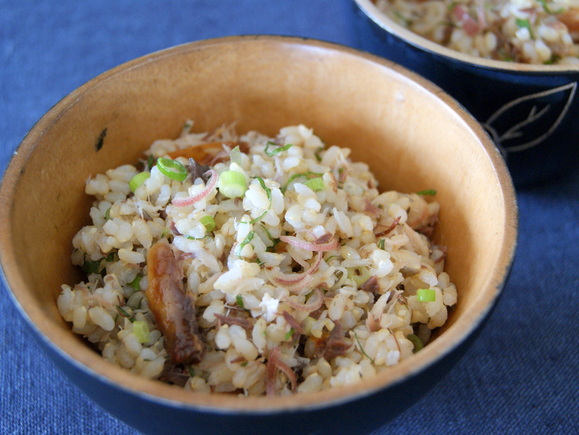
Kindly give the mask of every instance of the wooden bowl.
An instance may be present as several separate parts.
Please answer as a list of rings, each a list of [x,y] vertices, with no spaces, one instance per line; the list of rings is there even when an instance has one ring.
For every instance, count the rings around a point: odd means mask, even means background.
[[[246,36],[195,42],[148,55],[118,67],[95,78],[56,104],[28,133],[6,171],[0,191],[0,255],[5,281],[14,301],[49,355],[70,379],[109,412],[144,432],[206,431],[210,433],[260,431],[274,426],[287,433],[371,430],[396,415],[432,386],[470,344],[502,292],[513,260],[517,230],[517,211],[513,187],[502,157],[478,123],[440,89],[389,61],[330,43],[286,37]],[[56,301],[62,283],[73,284],[80,279],[79,271],[70,264],[71,238],[87,222],[91,199],[83,193],[86,177],[138,159],[154,139],[176,137],[187,118],[194,119],[196,131],[204,131],[236,120],[239,132],[254,129],[273,135],[283,126],[300,123],[310,126],[328,143],[351,147],[354,160],[367,161],[384,188],[410,192],[435,188],[442,210],[435,238],[448,247],[447,268],[459,291],[459,303],[438,337],[421,352],[373,378],[347,387],[287,397],[243,398],[227,395],[194,393],[156,381],[144,379],[105,361],[76,335],[58,313]]]
[[[579,65],[535,65],[486,59],[461,53],[438,44],[418,35],[398,24],[377,8],[373,0],[353,0],[354,10],[354,23],[360,47],[399,64],[435,83],[457,100],[483,125],[501,151],[517,188],[523,188],[548,181],[561,175],[570,173],[579,169],[579,144],[576,132],[576,122],[579,109]]]

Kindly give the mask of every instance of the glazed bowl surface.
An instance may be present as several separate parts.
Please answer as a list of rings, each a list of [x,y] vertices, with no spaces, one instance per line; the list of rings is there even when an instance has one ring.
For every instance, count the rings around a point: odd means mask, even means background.
[[[319,41],[270,36],[243,36],[195,42],[160,51],[119,66],[91,80],[56,104],[31,130],[21,144],[4,175],[0,191],[0,254],[3,277],[15,304],[50,357],[77,386],[110,413],[143,432],[188,431],[202,433],[260,432],[276,427],[283,433],[356,433],[370,431],[397,415],[433,386],[473,342],[504,288],[514,256],[517,231],[517,210],[513,185],[502,157],[480,125],[449,96],[424,79],[384,59],[349,48]],[[238,131],[258,130],[273,135],[283,126],[304,123],[328,143],[351,147],[353,159],[367,162],[379,180],[381,189],[414,192],[424,189],[436,189],[442,211],[434,239],[447,246],[447,268],[459,290],[459,301],[448,322],[433,341],[416,355],[367,381],[315,393],[276,397],[239,397],[230,395],[193,393],[158,381],[144,379],[109,363],[74,333],[58,312],[56,300],[63,283],[73,284],[81,279],[81,272],[70,263],[72,237],[87,222],[91,199],[83,192],[87,177],[124,164],[136,162],[155,139],[177,137],[185,119],[194,119],[196,131],[206,131],[235,121]]]
[[[579,64],[569,65],[536,65],[486,59],[462,53],[440,45],[416,34],[395,22],[379,9],[372,0],[353,0],[355,29],[359,47],[395,62],[421,75],[439,86],[458,101],[482,124],[504,156],[516,187],[521,188],[546,182],[555,177],[575,171],[579,166],[579,139],[576,133],[576,121],[579,110],[579,96],[577,89],[579,78]]]

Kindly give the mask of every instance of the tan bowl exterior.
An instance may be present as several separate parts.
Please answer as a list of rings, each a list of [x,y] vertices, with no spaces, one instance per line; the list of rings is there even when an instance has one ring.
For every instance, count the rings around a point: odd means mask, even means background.
[[[261,36],[257,37],[233,37],[192,43],[145,56],[100,75],[59,102],[33,128],[22,143],[5,174],[0,192],[0,253],[5,280],[20,310],[39,334],[65,358],[97,377],[105,377],[123,388],[202,409],[243,410],[270,412],[283,409],[302,409],[342,402],[382,389],[424,369],[458,346],[471,332],[478,328],[498,297],[512,263],[516,240],[517,213],[513,187],[502,159],[481,127],[450,98],[432,85],[385,60],[332,44],[294,38]],[[59,315],[55,302],[62,283],[74,284],[81,276],[70,262],[72,236],[87,222],[90,199],[83,191],[86,177],[122,164],[135,162],[155,138],[176,138],[185,119],[195,120],[194,131],[204,131],[236,120],[239,131],[255,129],[274,135],[281,126],[302,123],[312,127],[326,143],[351,147],[354,159],[366,161],[377,176],[384,190],[416,191],[435,188],[442,210],[436,238],[448,247],[448,270],[459,291],[459,302],[442,334],[417,355],[370,380],[347,387],[311,394],[274,398],[244,398],[193,393],[155,381],[146,380],[108,363],[75,336]]]

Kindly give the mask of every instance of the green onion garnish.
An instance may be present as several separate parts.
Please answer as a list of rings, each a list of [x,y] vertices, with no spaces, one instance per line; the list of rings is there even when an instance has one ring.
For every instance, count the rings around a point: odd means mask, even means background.
[[[230,152],[229,154],[230,160],[232,163],[236,163],[237,165],[241,165],[241,152],[239,146],[235,146]]]
[[[190,377],[195,377],[196,375],[194,368],[192,366],[188,366],[187,369]]]
[[[425,302],[431,302],[436,300],[436,294],[435,290],[431,289],[418,289],[416,293],[417,299],[418,301]]]
[[[309,187],[312,191],[316,192],[324,190],[325,187],[323,179],[324,178],[318,177],[309,180],[304,183],[307,187]]]
[[[352,280],[359,286],[366,282],[371,276],[368,267],[362,266],[358,267],[345,268],[348,272],[348,277]]]
[[[105,220],[110,220],[111,218],[110,213],[111,207],[109,207],[105,212],[104,216]]]
[[[136,290],[141,290],[140,284],[142,277],[137,275],[132,282],[128,283],[130,284],[128,285]]]
[[[373,364],[374,362],[374,360],[370,357],[367,354],[362,346],[358,337],[356,331],[353,331],[357,343],[363,355],[369,359]]]
[[[277,144],[271,141],[268,141],[267,143],[264,151],[266,155],[271,157],[279,153],[287,150],[293,146],[293,144],[289,144],[284,146],[280,146],[270,151],[268,150],[270,146],[277,146]]]
[[[289,341],[295,332],[294,328],[292,326],[289,331],[286,333],[285,337],[285,341]]]
[[[179,181],[184,181],[187,177],[187,170],[183,164],[178,161],[167,158],[159,158],[156,165],[161,173],[171,179]]]
[[[237,255],[240,255],[243,249],[253,238],[255,234],[255,232],[254,231],[250,231],[242,242],[241,242],[236,251],[237,251]]]
[[[150,341],[150,333],[149,328],[146,322],[144,321],[134,321],[133,324],[133,331],[140,343],[146,343]]]
[[[245,176],[241,173],[236,171],[229,170],[223,172],[219,175],[218,186],[219,191],[226,197],[231,198],[242,197],[248,188]]]
[[[413,350],[413,354],[421,350],[424,346],[424,345],[418,336],[414,334],[409,334],[407,337],[408,340],[412,342],[414,346]]]
[[[141,172],[134,176],[129,182],[129,186],[131,190],[133,193],[150,177],[150,173],[148,172]]]
[[[385,239],[381,238],[380,240],[379,238],[378,245],[377,243],[378,248],[384,250],[385,248]]]
[[[433,189],[425,189],[427,190],[422,190],[418,192],[415,192],[419,195],[428,196],[433,196],[437,194],[437,191]]]
[[[200,223],[203,224],[207,232],[211,232],[212,231],[216,228],[216,224],[214,218],[209,215],[205,215],[207,216],[203,216],[200,220]]]
[[[241,295],[236,295],[236,302],[239,307],[243,309],[244,309],[244,304],[243,299]]]
[[[291,182],[300,177],[304,177],[310,179],[314,177],[320,177],[324,175],[320,173],[308,172],[304,172],[306,173],[300,173],[292,175],[288,180],[284,186],[280,189],[283,194],[285,191],[289,186]]]

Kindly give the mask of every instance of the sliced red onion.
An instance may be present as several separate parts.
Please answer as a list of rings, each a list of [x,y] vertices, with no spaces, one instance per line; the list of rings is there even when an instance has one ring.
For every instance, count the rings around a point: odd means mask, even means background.
[[[291,307],[298,311],[311,312],[318,310],[322,306],[323,302],[323,296],[320,289],[316,288],[313,295],[309,299],[307,304],[301,304],[296,302],[288,297],[284,298],[284,302]]]
[[[284,274],[280,272],[278,276],[274,277],[274,281],[279,284],[292,286],[293,285],[299,284],[303,285],[303,281],[306,277],[310,276],[317,271],[322,260],[322,255],[319,251],[314,264],[308,270],[302,273],[290,275]]]
[[[269,397],[275,395],[275,379],[276,371],[279,370],[283,372],[287,377],[291,384],[291,388],[292,392],[295,392],[297,384],[297,377],[294,371],[281,360],[281,350],[277,347],[270,352],[266,366],[266,393]]]
[[[204,190],[194,195],[187,197],[177,197],[172,200],[172,204],[177,207],[184,207],[195,203],[207,197],[210,192],[214,189],[217,184],[218,179],[218,175],[212,168],[203,175],[210,173],[211,176]]]
[[[335,239],[324,243],[311,242],[305,241],[293,236],[281,236],[280,240],[293,246],[299,248],[311,251],[318,252],[325,252],[337,249],[339,245],[338,240]]]

